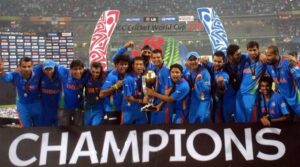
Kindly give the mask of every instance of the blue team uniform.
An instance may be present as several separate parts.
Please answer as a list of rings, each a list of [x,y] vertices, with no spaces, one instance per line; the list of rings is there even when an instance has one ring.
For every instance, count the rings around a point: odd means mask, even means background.
[[[40,81],[42,73],[42,72],[41,68],[35,68],[34,66],[31,76],[29,80],[24,79],[22,76],[19,72],[6,72],[2,78],[0,79],[4,81],[12,83],[16,88],[17,92],[17,102],[16,102],[18,114],[20,121],[21,125],[25,128],[33,126],[41,126],[42,122],[41,100],[40,87]]]
[[[61,80],[58,74],[57,67],[55,67],[55,71],[53,79],[51,80],[45,75],[42,76],[41,81],[41,93],[43,121],[43,125],[46,126],[53,126],[57,125],[57,112],[59,107],[59,103],[61,96],[61,88],[62,90],[61,84]]]
[[[300,71],[299,67],[290,65],[288,60],[282,60],[280,57],[278,66],[276,68],[272,65],[268,65],[267,67],[267,71],[272,78],[276,85],[280,93],[286,101],[291,110],[299,116],[300,116],[300,92],[299,87],[300,87],[299,83],[300,77]]]
[[[142,89],[142,77],[138,76],[133,72],[126,75],[126,76],[123,81],[123,85],[124,95],[122,103],[122,124],[147,124],[147,120],[146,113],[145,113],[141,111],[142,105],[138,103],[134,102],[127,101],[124,96],[132,96],[135,98],[139,99],[143,99],[144,95]]]
[[[122,89],[117,89],[112,95],[105,97],[104,102],[105,112],[120,112],[121,110],[122,101],[123,97]],[[108,75],[102,87],[102,90],[106,90],[110,88],[115,84],[116,84],[118,80],[123,80],[124,77],[117,72],[116,70],[112,70]]]
[[[95,126],[99,125],[103,123],[104,113],[105,115],[104,108],[104,100],[103,98],[99,98],[100,91],[103,84],[104,80],[99,79],[97,80],[93,80],[90,74],[89,75],[85,88],[85,104],[84,121],[84,125],[86,126],[90,125],[91,126]]]
[[[68,69],[63,66],[59,65],[57,69],[58,69],[58,73],[60,78],[61,78],[63,88],[64,102],[64,109],[66,109],[72,111],[79,109],[83,109],[84,100],[83,97],[83,89],[87,79],[87,77],[86,72],[81,79],[74,79],[69,69]]]
[[[283,97],[278,93],[272,92],[269,100],[264,99],[263,95],[261,93],[259,97],[260,101],[259,99],[258,115],[259,113],[258,117],[260,118],[264,115],[268,114],[270,119],[274,119],[279,118],[285,115],[289,115],[289,112],[287,108],[287,105]]]
[[[234,118],[235,120],[236,114],[236,95],[238,90],[239,90],[243,75],[243,70],[245,66],[248,55],[244,54],[242,54],[241,60],[239,64],[235,66],[231,66],[227,64],[226,63],[223,69],[229,76],[229,82],[228,87],[224,95],[223,100],[223,111],[224,121],[226,122],[233,121]]]
[[[190,88],[188,82],[184,79],[182,79],[177,82],[178,83],[173,83],[173,87],[171,93],[171,97],[176,101],[169,103],[169,107],[172,114],[169,115],[172,116],[172,123],[177,124],[182,124],[185,120],[186,122],[188,118],[187,118],[188,116],[186,112],[186,101],[185,97],[188,95]]]
[[[241,83],[240,88],[237,93],[236,102],[236,115],[235,113],[236,122],[254,122],[257,120],[256,115],[257,115],[256,110],[255,104],[257,95],[257,91],[259,83],[260,78],[264,75],[266,69],[266,65],[258,61],[260,60],[251,61],[249,57],[248,57],[244,68],[243,71],[243,75]]]
[[[184,76],[188,82],[190,87],[190,92],[187,98],[187,108],[188,116],[189,123],[193,124],[194,123],[204,123],[209,122],[210,118],[211,100],[211,77],[209,73],[206,68],[202,67],[199,66],[199,68],[197,72],[191,72],[190,70],[186,69],[188,71],[186,71]],[[202,78],[198,80],[196,80],[196,78],[198,74],[202,74]]]
[[[169,68],[164,65],[163,64],[161,68],[154,67],[154,71],[157,77],[156,83],[157,81],[156,87],[156,91],[161,94],[165,95],[165,89],[172,87],[172,83],[169,74]],[[151,112],[151,124],[160,124],[169,123],[172,121],[168,119],[170,118],[169,108],[165,104],[161,107],[161,111],[155,112]],[[154,104],[156,105],[160,103],[162,101],[156,98],[155,97]]]

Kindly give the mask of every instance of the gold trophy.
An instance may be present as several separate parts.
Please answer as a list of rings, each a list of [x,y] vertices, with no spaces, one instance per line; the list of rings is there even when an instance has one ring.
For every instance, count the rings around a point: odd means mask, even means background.
[[[157,81],[157,77],[154,71],[149,70],[149,71],[146,72],[142,77],[142,87],[144,95],[147,96],[147,88],[156,89]],[[152,97],[150,97],[148,101],[148,104],[147,104],[141,108],[141,111],[146,112],[150,111],[154,111],[157,109],[154,106],[153,101],[154,103],[154,98]]]

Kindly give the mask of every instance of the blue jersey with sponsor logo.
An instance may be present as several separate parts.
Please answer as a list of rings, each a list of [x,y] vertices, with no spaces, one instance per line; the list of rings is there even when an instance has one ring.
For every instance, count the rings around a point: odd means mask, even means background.
[[[257,60],[251,61],[249,57],[248,57],[245,64],[243,71],[243,75],[239,91],[243,94],[247,93],[248,94],[252,94],[252,95],[256,94],[258,88],[258,84],[260,79],[262,75],[264,75],[266,69],[266,65],[261,63],[259,60]]]
[[[20,72],[5,72],[3,77],[0,79],[6,82],[10,82],[11,83],[16,87],[18,99],[18,102],[23,104],[34,103],[39,100],[40,100],[40,81],[42,74],[42,70],[40,67],[34,66],[30,77],[28,80],[23,77]]]
[[[156,84],[156,89],[158,93],[166,95],[165,94],[165,90],[168,88],[172,87],[172,82],[169,75],[169,68],[167,66],[163,65],[161,65],[163,66],[159,68],[154,66],[154,69],[153,69],[157,77]],[[155,104],[159,104],[160,100],[159,99],[155,99]]]
[[[272,92],[269,99],[268,100],[263,97],[263,95],[260,95],[259,110],[259,118],[266,114],[268,114],[271,119],[274,119],[282,117],[283,115],[287,115],[289,114],[286,103],[282,96],[278,93]]]
[[[78,79],[74,79],[69,69],[68,69],[63,66],[59,65],[57,69],[58,69],[59,77],[61,78],[62,82],[64,97],[64,108],[72,110],[83,106],[84,101],[83,100],[83,89],[87,79],[87,73],[83,74],[82,78]]]
[[[138,76],[133,72],[125,76],[123,84],[124,97],[127,96],[132,96],[135,98],[139,99],[143,99],[144,96],[142,88],[142,77],[140,76]],[[141,110],[142,105],[139,103],[128,101],[124,98],[123,97],[122,106],[122,111],[125,112],[137,112]]]
[[[101,78],[97,80],[92,79],[92,77],[90,73],[86,83],[85,88],[85,106],[87,110],[89,107],[93,107],[93,109],[98,110],[104,111],[104,98],[99,98],[100,91],[103,85],[104,81],[105,80]]]
[[[280,93],[284,98],[293,111],[299,114],[300,112],[300,93],[299,89],[300,71],[299,67],[291,65],[290,66],[289,60],[282,60],[280,57],[278,67],[274,67],[273,65],[268,65],[267,67],[267,71],[272,78],[276,85]]]
[[[119,89],[115,91],[112,95],[106,96],[104,101],[105,109],[106,112],[120,111],[121,109],[122,102],[123,96],[123,90],[124,89],[120,88]],[[115,84],[116,84],[118,80],[123,80],[124,77],[119,74],[116,70],[112,70],[108,75],[102,87],[103,90],[106,90],[110,88]]]

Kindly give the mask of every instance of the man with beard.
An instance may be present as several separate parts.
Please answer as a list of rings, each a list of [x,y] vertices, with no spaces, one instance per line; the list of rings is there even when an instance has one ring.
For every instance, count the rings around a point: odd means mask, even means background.
[[[121,118],[121,108],[123,96],[122,92],[123,90],[122,86],[123,84],[123,80],[128,69],[130,59],[128,55],[119,55],[114,59],[115,69],[110,72],[106,78],[106,79],[101,89],[100,94],[100,98],[105,98],[104,103],[107,120],[108,125],[109,124],[120,124]]]
[[[133,71],[126,75],[123,82],[123,89],[124,91],[122,105],[122,117],[121,124],[147,124],[147,120],[146,113],[141,111],[141,109],[143,105],[143,100],[144,96],[142,88],[142,75],[145,67],[144,65],[144,61],[142,57],[135,57],[132,63],[132,67]]]
[[[248,57],[246,58],[246,62],[243,70],[241,83],[236,98],[236,121],[239,122],[256,122],[257,118],[256,117],[257,113],[256,112],[255,103],[258,91],[257,92],[259,82],[261,78],[264,74],[266,69],[266,65],[260,62],[259,59],[260,53],[259,48],[259,44],[255,41],[250,41],[247,45],[247,49]]]
[[[17,95],[18,97],[16,102],[19,119],[21,126],[25,128],[30,127],[41,126],[42,122],[42,117],[40,91],[40,82],[42,71],[38,69],[33,68],[33,63],[30,57],[24,57],[20,59],[18,68],[19,70],[15,72],[4,72],[3,67],[4,63],[2,59],[0,61],[0,79],[6,82],[12,83],[16,88]]]
[[[183,69],[181,65],[177,64],[174,64],[170,66],[170,75],[172,82],[172,88],[171,93],[172,94],[168,95],[161,94],[150,88],[147,88],[147,94],[163,101],[169,103],[170,111],[173,113],[168,115],[170,115],[169,121],[176,124],[181,124],[188,120],[185,113],[186,109],[186,103],[185,98],[189,92],[190,88],[188,82],[183,79]]]
[[[300,86],[300,69],[293,63],[291,63],[291,61],[287,59],[283,60],[279,54],[279,50],[277,46],[270,46],[266,49],[267,65],[268,63],[267,70],[267,71],[272,78],[275,83],[276,86],[281,95],[283,96],[291,110],[299,116],[300,116],[300,90],[299,92]]]

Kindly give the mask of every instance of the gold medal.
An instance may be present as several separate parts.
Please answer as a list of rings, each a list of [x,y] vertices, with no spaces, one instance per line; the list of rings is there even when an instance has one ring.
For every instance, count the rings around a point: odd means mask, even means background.
[[[205,96],[204,93],[202,93],[200,98],[201,100],[205,100]]]
[[[234,77],[233,81],[236,82],[236,79]]]
[[[99,97],[96,97],[96,100],[99,100]]]
[[[255,80],[256,78],[256,76],[254,75],[252,75],[252,79]]]
[[[24,97],[27,97],[29,95],[26,93],[24,93]]]

